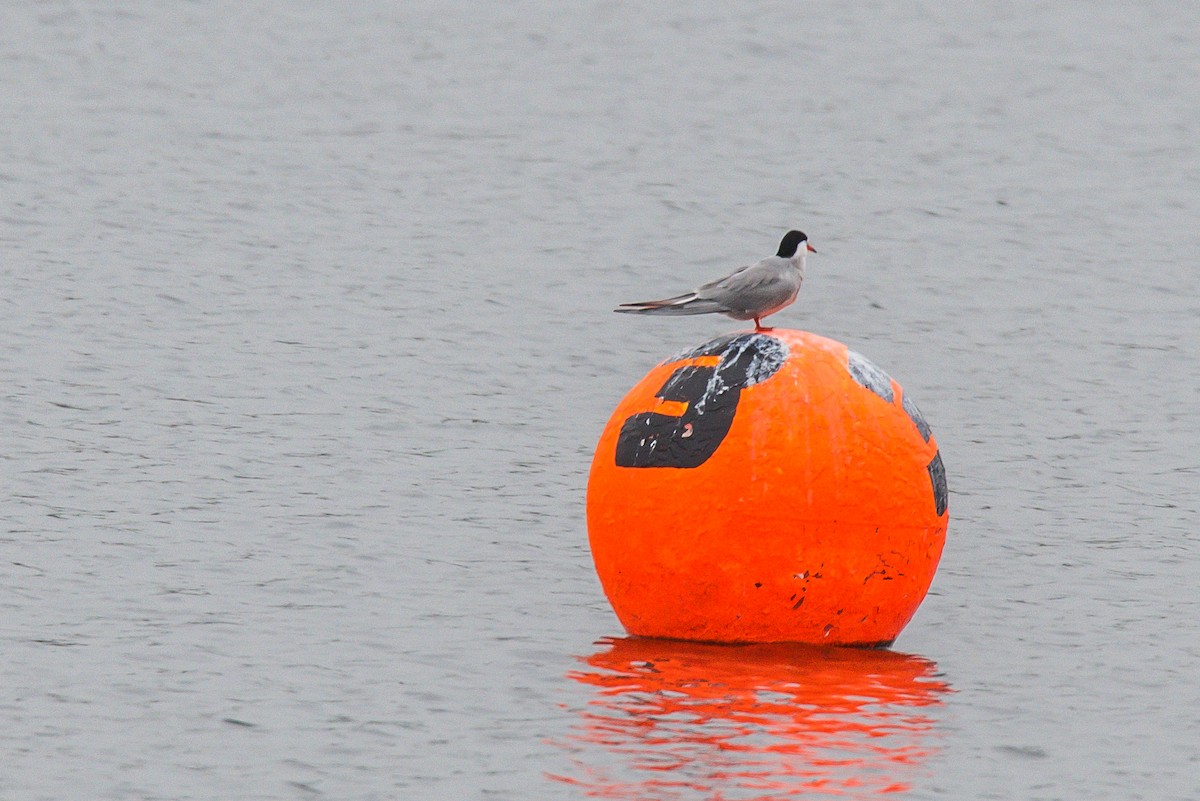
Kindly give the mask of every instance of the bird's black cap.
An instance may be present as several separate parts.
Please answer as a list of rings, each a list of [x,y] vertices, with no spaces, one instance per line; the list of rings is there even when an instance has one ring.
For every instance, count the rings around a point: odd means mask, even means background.
[[[782,238],[777,255],[779,257],[790,259],[794,257],[797,251],[807,240],[807,236],[803,232],[796,230],[791,230]]]

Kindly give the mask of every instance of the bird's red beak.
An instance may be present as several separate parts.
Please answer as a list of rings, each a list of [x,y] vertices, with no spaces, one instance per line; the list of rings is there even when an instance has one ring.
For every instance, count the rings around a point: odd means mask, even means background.
[[[817,253],[816,249],[811,246],[812,245],[806,242],[806,247],[808,252]]]

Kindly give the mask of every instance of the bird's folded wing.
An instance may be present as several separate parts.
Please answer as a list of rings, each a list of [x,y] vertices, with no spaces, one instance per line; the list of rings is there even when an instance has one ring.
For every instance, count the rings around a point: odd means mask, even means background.
[[[664,299],[618,304],[623,307],[652,307],[677,304],[689,301],[696,298],[696,292],[689,292],[676,296]]]
[[[783,281],[779,271],[763,264],[757,264],[742,268],[726,277],[701,286],[697,292],[698,297],[721,299],[748,293],[755,293]]]

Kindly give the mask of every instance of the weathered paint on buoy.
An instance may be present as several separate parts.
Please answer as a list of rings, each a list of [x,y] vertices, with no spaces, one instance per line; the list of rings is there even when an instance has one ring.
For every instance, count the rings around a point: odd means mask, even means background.
[[[623,398],[601,436],[591,468],[587,498],[589,540],[598,575],[620,621],[631,634],[715,642],[798,642],[865,645],[889,645],[911,618],[928,590],[942,551],[949,518],[945,474],[935,439],[915,404],[886,373],[841,343],[801,331],[775,329],[721,337],[659,364]]]

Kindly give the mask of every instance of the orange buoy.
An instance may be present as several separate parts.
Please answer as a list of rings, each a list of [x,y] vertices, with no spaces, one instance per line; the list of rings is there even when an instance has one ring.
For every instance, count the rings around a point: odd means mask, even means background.
[[[945,474],[936,442],[915,404],[885,372],[843,344],[807,332],[773,329],[723,336],[660,363],[624,397],[601,436],[588,478],[587,508],[589,539],[598,576],[617,615],[630,634],[714,642],[800,642],[851,645],[889,645],[911,618],[928,590],[942,551],[949,518]]]

